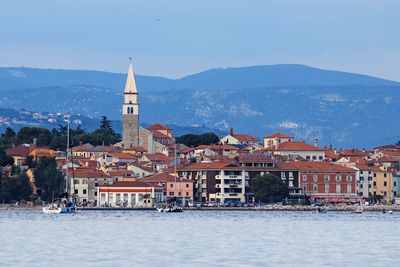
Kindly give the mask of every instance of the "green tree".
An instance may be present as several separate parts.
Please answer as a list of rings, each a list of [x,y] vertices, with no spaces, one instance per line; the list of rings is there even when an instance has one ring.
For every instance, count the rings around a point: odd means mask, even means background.
[[[18,131],[17,136],[17,142],[18,144],[29,143],[33,143],[34,138],[36,140],[40,146],[47,146],[50,144],[51,140],[51,134],[49,130],[47,129],[35,127],[23,127]]]
[[[6,176],[0,177],[0,202],[8,203],[14,200],[17,201],[24,199],[25,200],[29,200],[31,196],[32,192],[32,186],[26,174],[19,174],[18,176],[12,177]]]
[[[54,196],[59,196],[63,191],[63,184],[64,178],[62,173],[57,168],[57,164],[55,158],[41,158],[35,172],[35,184],[37,188],[41,189],[41,198],[46,201],[52,200],[51,199],[54,191]]]
[[[256,201],[267,202],[277,202],[288,196],[288,189],[286,185],[282,180],[282,179],[275,175],[271,174],[264,174],[263,176],[259,175],[255,177],[250,180],[250,192],[253,193]]]
[[[24,173],[22,173],[15,178],[16,187],[15,188],[14,195],[15,199],[20,200],[25,199],[23,200],[28,200],[31,198],[32,192],[32,185],[29,180],[29,177]]]
[[[190,147],[195,147],[201,145],[219,144],[219,137],[215,134],[211,132],[208,133],[200,134],[201,135],[193,134],[186,134],[176,138],[176,142],[182,144],[184,144]]]
[[[3,167],[9,165],[13,165],[14,161],[14,159],[6,154],[4,150],[0,149],[0,167]]]

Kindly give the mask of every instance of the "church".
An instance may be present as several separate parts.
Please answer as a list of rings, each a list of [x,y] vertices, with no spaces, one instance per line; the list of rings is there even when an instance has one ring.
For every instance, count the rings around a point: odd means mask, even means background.
[[[148,154],[162,153],[166,155],[170,154],[171,147],[173,147],[175,142],[171,129],[160,124],[156,124],[146,128],[140,127],[139,93],[136,84],[132,61],[129,66],[124,93],[122,108],[122,142],[118,143],[117,145],[122,147],[123,151],[128,152],[144,152]]]

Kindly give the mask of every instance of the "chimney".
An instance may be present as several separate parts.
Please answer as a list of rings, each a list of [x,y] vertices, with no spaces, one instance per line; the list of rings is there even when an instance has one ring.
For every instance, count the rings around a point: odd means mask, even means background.
[[[232,137],[234,133],[233,132],[233,128],[230,128],[230,134]]]

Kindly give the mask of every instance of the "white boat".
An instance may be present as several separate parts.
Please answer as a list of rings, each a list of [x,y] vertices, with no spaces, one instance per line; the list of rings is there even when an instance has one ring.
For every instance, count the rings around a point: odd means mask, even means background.
[[[179,206],[175,205],[171,206],[173,205],[168,205],[166,206],[162,206],[157,208],[157,211],[160,212],[183,212],[183,208]]]
[[[44,207],[43,206],[42,211],[47,214],[52,214],[71,213],[75,213],[76,211],[76,206],[71,202],[63,201],[62,204],[58,203],[57,204],[55,203],[50,204],[46,207]]]

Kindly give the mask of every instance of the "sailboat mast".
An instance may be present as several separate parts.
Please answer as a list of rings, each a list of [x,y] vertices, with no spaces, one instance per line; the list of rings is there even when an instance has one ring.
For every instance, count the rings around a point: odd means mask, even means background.
[[[69,184],[69,165],[69,147],[70,139],[69,141],[70,124],[70,114],[67,114],[67,140],[66,157],[66,164],[67,162],[66,169],[66,184],[65,182],[66,188],[66,192],[68,192],[70,191]]]

